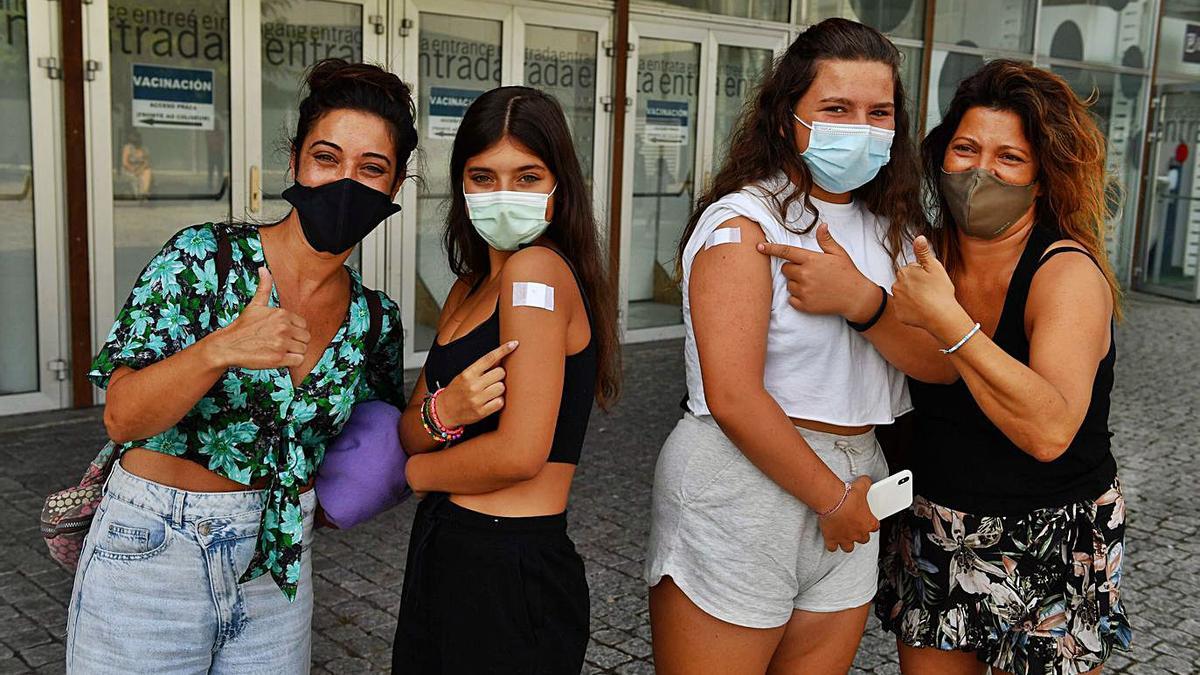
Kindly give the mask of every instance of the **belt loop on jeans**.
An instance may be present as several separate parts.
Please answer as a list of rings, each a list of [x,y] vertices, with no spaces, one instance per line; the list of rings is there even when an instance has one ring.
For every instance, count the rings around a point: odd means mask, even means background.
[[[172,502],[171,509],[172,525],[177,526],[182,526],[184,519],[186,492],[179,490],[172,490]]]

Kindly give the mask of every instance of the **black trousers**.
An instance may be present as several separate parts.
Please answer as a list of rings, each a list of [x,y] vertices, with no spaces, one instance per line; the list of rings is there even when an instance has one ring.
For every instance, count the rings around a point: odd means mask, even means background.
[[[493,517],[452,504],[444,494],[426,496],[418,508],[411,535],[393,657],[394,675],[445,675],[496,673],[528,675],[577,675],[582,669],[589,633],[589,594],[582,561],[566,532],[566,514],[527,518]]]

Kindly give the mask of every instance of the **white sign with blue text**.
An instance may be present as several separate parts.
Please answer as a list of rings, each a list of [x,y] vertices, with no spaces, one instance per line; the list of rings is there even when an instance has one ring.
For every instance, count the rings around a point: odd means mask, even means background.
[[[132,103],[133,123],[135,127],[195,130],[212,130],[214,126],[214,70],[173,67],[134,63],[133,67],[132,88]]]
[[[689,102],[683,101],[648,100],[647,104],[644,131],[644,140],[647,145],[663,145],[676,146],[687,145],[689,138]]]
[[[430,90],[429,113],[427,135],[429,139],[453,139],[468,107],[484,91],[437,86],[433,86]]]

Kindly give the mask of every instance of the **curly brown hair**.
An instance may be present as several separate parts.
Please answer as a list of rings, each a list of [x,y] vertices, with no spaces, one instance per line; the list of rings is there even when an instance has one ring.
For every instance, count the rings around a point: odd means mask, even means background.
[[[1106,173],[1106,141],[1089,110],[1096,96],[1081,101],[1066,81],[1051,72],[1013,60],[999,59],[988,62],[960,84],[942,121],[928,133],[921,147],[927,203],[933,218],[927,236],[952,278],[962,264],[956,224],[949,213],[939,180],[946,151],[967,111],[977,107],[1010,112],[1021,118],[1025,135],[1039,163],[1036,179],[1041,189],[1035,200],[1035,226],[1053,228],[1060,238],[1074,240],[1096,259],[1111,289],[1116,317],[1121,317],[1121,290],[1113,272],[1104,246],[1109,203],[1119,203],[1119,189]]]
[[[813,184],[811,174],[796,148],[793,109],[816,79],[821,62],[832,60],[878,62],[892,67],[895,131],[889,161],[869,183],[852,192],[876,216],[888,217],[890,223],[886,244],[897,266],[904,243],[926,224],[919,196],[920,185],[916,148],[913,141],[909,107],[901,77],[902,54],[892,43],[877,30],[850,20],[834,18],[820,22],[801,33],[763,78],[754,95],[745,105],[730,141],[728,153],[710,188],[701,195],[681,237],[678,260],[683,259],[683,251],[703,212],[718,199],[783,172],[794,179],[796,190],[785,185],[773,196],[781,221],[786,223],[789,206],[799,198],[808,212],[819,215],[808,194]]]

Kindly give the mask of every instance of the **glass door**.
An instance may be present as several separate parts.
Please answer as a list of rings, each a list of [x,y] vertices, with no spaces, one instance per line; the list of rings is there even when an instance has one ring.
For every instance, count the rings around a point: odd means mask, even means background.
[[[1200,173],[1197,169],[1197,158],[1200,142],[1200,89],[1195,85],[1173,85],[1160,88],[1158,99],[1158,115],[1147,199],[1147,235],[1142,248],[1142,263],[1139,287],[1160,294],[1194,301],[1200,298],[1198,283],[1198,264],[1200,256]]]
[[[85,56],[93,65],[86,87],[89,155],[89,197],[92,231],[94,345],[102,342],[119,307],[123,305],[139,272],[172,234],[189,225],[244,216],[247,212],[245,183],[238,178],[244,170],[246,145],[242,67],[245,62],[243,4],[226,0],[97,0],[85,4]]]
[[[232,219],[271,224],[287,213],[288,205],[278,196],[288,182],[288,131],[294,127],[304,70],[322,58],[338,57],[353,61],[385,62],[383,0],[99,0],[85,5],[85,52],[95,64],[87,89],[94,277],[94,342],[99,345],[142,268],[172,234],[191,224]],[[383,288],[384,225],[371,234],[351,261],[362,269],[366,284]]]
[[[404,80],[414,87],[418,114],[417,123],[421,152],[424,158],[420,182],[409,181],[402,190],[405,219],[405,238],[399,252],[404,279],[402,306],[411,339],[405,341],[406,363],[412,363],[411,355],[425,353],[434,339],[441,308],[455,280],[449,269],[441,238],[449,195],[448,164],[455,134],[467,107],[483,92],[514,81],[512,60],[503,53],[511,48],[511,8],[489,4],[435,0],[407,3],[404,18],[412,23],[403,45]]]
[[[628,79],[633,118],[627,126],[624,202],[621,245],[621,315],[627,341],[657,340],[682,336],[681,295],[677,282],[677,253],[679,242],[697,197],[725,157],[728,139],[746,98],[750,95],[775,54],[786,47],[786,31],[743,32],[665,23],[648,18],[635,20],[631,26],[631,40],[635,45],[636,68],[632,68]]]
[[[55,167],[55,139],[61,137],[61,118],[54,102],[55,83],[52,79],[59,64],[56,21],[57,7],[44,0],[31,0],[19,3],[0,3],[0,119],[5,120],[0,130],[0,346],[0,415],[65,406],[67,391],[62,382],[68,371],[59,359],[65,348],[60,332],[65,293],[60,285],[57,257],[61,238],[57,200],[62,183]]]

